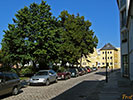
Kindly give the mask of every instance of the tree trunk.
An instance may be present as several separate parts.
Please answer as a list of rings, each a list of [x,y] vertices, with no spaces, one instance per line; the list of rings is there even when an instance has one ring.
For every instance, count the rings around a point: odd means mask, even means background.
[[[81,53],[80,65],[81,68],[82,66],[82,55]]]
[[[37,69],[36,62],[34,61],[32,61],[33,65],[33,73],[37,72],[38,70]]]
[[[16,63],[16,72],[18,76],[20,76],[20,72],[18,63]]]

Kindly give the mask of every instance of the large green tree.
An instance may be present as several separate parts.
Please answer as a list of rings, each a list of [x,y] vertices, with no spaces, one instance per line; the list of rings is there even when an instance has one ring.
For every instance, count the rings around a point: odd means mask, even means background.
[[[62,27],[62,31],[63,30],[61,34],[62,40],[62,44],[60,48],[60,55],[62,58],[63,65],[64,64],[66,64],[66,62],[73,64],[74,64],[78,63],[78,59],[79,59],[84,55],[88,55],[89,53],[93,53],[94,48],[98,47],[97,46],[98,40],[96,36],[94,34],[93,30],[90,29],[91,24],[88,20],[86,21],[83,16],[79,16],[79,14],[78,13],[76,17],[74,14],[70,14],[66,11],[62,11],[59,17],[60,27]]]
[[[9,24],[8,26],[8,30],[3,31],[6,32],[2,41],[2,52],[4,53],[5,57],[8,57],[12,63],[12,64],[16,64],[20,63],[23,65],[29,62],[30,61],[32,61],[34,64],[39,63],[40,67],[40,69],[44,69],[48,67],[48,65],[50,62],[54,62],[56,61],[58,56],[57,55],[59,44],[58,42],[60,41],[58,37],[59,37],[58,33],[59,35],[58,23],[55,17],[53,17],[51,12],[50,11],[51,9],[49,5],[44,1],[42,1],[41,4],[32,3],[29,7],[25,7],[17,12],[18,13],[14,15],[17,17],[13,19],[14,24]]]

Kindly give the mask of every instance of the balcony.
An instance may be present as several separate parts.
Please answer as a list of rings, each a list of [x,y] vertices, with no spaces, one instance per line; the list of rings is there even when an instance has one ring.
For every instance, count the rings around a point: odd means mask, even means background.
[[[125,4],[126,6],[126,0],[120,0],[120,8],[122,8]]]
[[[122,44],[123,43],[127,42],[127,38],[126,38],[122,40]]]

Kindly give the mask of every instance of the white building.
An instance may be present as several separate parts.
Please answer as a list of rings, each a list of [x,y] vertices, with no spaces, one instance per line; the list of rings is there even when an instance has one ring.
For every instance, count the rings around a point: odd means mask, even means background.
[[[133,80],[133,0],[117,0],[118,5],[120,12],[120,29],[121,45],[121,68],[122,76],[124,76],[129,77],[132,82]]]

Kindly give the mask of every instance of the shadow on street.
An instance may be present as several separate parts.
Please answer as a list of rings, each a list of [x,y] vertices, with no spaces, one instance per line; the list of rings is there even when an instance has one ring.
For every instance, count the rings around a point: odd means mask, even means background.
[[[52,99],[50,100],[98,100],[98,95],[100,91],[103,86],[103,85],[105,82],[104,80],[100,81],[96,81],[92,80],[93,81],[89,80],[91,81],[84,81],[71,88],[59,95]]]

